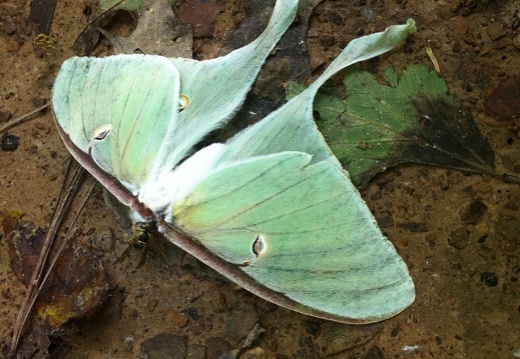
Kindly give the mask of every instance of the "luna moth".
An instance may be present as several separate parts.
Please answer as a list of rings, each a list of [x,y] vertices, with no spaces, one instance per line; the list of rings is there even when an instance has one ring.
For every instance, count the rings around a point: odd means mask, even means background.
[[[227,122],[239,108],[267,56],[294,19],[298,0],[278,0],[267,28],[254,42],[222,57],[204,61],[146,55],[119,55],[102,58],[75,57],[64,62],[54,84],[52,98],[55,119],[59,133],[72,155],[122,203],[129,207],[132,221],[144,228],[152,224],[172,242],[254,294],[284,307],[309,315],[346,323],[368,323],[385,319],[402,311],[414,301],[414,286],[405,264],[391,243],[382,235],[373,216],[315,126],[312,116],[312,103],[317,90],[326,80],[345,67],[391,50],[415,28],[413,20],[352,41],[317,80],[304,91],[259,122],[243,130],[224,143],[214,143],[195,152],[194,146],[211,131]]]

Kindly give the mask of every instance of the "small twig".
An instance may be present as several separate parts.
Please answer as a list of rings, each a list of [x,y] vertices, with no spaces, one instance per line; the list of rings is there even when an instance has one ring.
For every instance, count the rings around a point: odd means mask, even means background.
[[[17,126],[30,118],[35,114],[49,107],[50,106],[49,102],[48,104],[42,106],[27,114],[20,117],[19,118],[12,121],[0,129],[0,135],[12,128]]]
[[[97,182],[94,182],[84,199],[74,217],[64,238],[59,247],[54,254],[47,267],[47,270],[39,286],[35,291],[34,298],[31,303],[29,309],[33,307],[36,300],[51,273],[52,273],[56,263],[64,249],[69,239],[75,223],[85,205],[87,201],[90,197],[93,191],[96,186]],[[86,172],[84,168],[79,168],[74,178],[71,182],[71,187],[69,187],[68,192],[77,182],[78,188],[75,188],[76,193],[79,188],[79,184],[81,183],[84,176]]]
[[[19,311],[18,316],[13,329],[13,336],[11,340],[10,351],[7,358],[11,358],[15,356],[21,334],[28,316],[45,281],[52,267],[43,275],[45,266],[55,239],[58,230],[80,186],[82,180],[86,171],[82,168],[77,170],[67,189],[64,191],[66,180],[68,178],[70,170],[70,161],[62,185],[62,190],[50,224],[47,232],[43,247],[40,254],[39,259],[27,288],[26,295]],[[56,261],[56,256],[51,263],[52,266]]]

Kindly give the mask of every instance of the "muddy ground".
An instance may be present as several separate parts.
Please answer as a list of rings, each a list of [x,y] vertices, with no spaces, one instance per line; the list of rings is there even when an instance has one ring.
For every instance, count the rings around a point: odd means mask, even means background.
[[[416,284],[417,300],[402,313],[381,323],[362,326],[345,325],[307,317],[278,307],[243,291],[201,264],[174,251],[167,263],[161,255],[150,253],[143,268],[135,269],[140,253],[132,253],[124,262],[114,263],[125,249],[131,230],[122,228],[105,205],[98,185],[74,227],[74,250],[90,252],[92,261],[103,266],[108,288],[101,306],[94,313],[53,335],[50,350],[55,358],[122,358],[147,356],[151,358],[214,358],[237,347],[249,333],[256,340],[240,353],[242,358],[520,358],[520,266],[519,211],[520,187],[489,176],[469,175],[456,170],[422,165],[402,165],[376,177],[361,193],[388,236],[404,259]],[[504,117],[484,107],[491,90],[520,74],[520,5],[517,0],[502,1],[475,8],[462,1],[457,11],[453,1],[424,1],[388,0],[360,1],[323,0],[310,17],[308,43],[311,73],[319,73],[351,38],[414,18],[419,30],[405,45],[363,67],[380,77],[387,66],[401,69],[411,63],[423,63],[434,68],[424,49],[430,45],[451,92],[462,100],[495,151],[497,167],[504,173],[519,173],[519,125],[511,116],[520,116],[513,95],[506,104],[513,112]],[[1,123],[29,112],[49,100],[52,84],[62,61],[74,55],[70,46],[89,22],[90,9],[96,6],[85,1],[58,1],[46,53],[36,49],[35,33],[28,24],[29,3],[0,0],[0,99]],[[57,135],[50,111],[9,131],[20,138],[17,150],[0,152],[0,212],[21,211],[23,226],[47,228],[58,197],[68,152]],[[0,345],[6,348],[25,289],[13,268],[6,232],[0,238]],[[214,57],[224,40],[243,19],[243,1],[216,1],[219,9],[214,36],[195,39],[197,58]],[[110,54],[111,46],[103,39],[94,54]],[[518,80],[505,92],[520,94]],[[262,334],[250,333],[257,323]]]

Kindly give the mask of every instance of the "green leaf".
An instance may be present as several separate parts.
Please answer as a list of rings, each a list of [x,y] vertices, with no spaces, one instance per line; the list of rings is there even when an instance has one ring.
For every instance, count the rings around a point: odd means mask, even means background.
[[[353,183],[359,186],[365,186],[374,175],[398,164],[410,162],[436,165],[454,168],[462,171],[489,174],[496,176],[493,150],[476,125],[470,112],[463,108],[459,99],[449,94],[445,80],[434,71],[430,71],[425,65],[415,64],[402,71],[401,77],[390,67],[385,72],[385,79],[389,86],[380,84],[374,76],[365,71],[350,71],[345,77],[345,99],[320,91],[314,103],[314,108],[318,126],[336,156],[349,172]],[[288,93],[301,92],[301,85],[289,84]]]

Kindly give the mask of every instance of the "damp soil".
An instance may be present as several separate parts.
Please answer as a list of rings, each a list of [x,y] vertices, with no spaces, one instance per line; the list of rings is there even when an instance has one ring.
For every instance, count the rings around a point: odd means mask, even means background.
[[[152,248],[143,267],[136,269],[141,252],[132,252],[123,262],[117,262],[133,232],[121,226],[106,206],[98,185],[73,227],[74,247],[94,253],[104,268],[109,287],[96,311],[53,334],[50,350],[54,358],[218,358],[221,353],[233,354],[247,335],[255,340],[239,354],[239,358],[520,358],[520,238],[520,186],[486,176],[470,175],[451,169],[418,165],[401,165],[378,176],[361,193],[385,233],[407,263],[418,293],[415,302],[402,313],[381,323],[357,326],[345,325],[312,318],[280,308],[246,292],[179,250]],[[434,68],[424,48],[430,45],[451,92],[463,101],[495,151],[497,165],[511,175],[520,172],[519,156],[520,144],[518,97],[499,95],[517,90],[520,68],[520,6],[517,1],[498,1],[476,9],[472,1],[461,1],[457,12],[453,1],[412,1],[400,0],[344,1],[323,0],[310,17],[307,42],[310,58],[309,71],[317,75],[351,38],[415,18],[419,31],[403,46],[362,67],[381,77],[385,67],[400,69],[411,63],[424,63]],[[49,38],[43,51],[36,46],[36,33],[28,23],[29,4],[10,0],[0,2],[0,126],[49,101],[52,84],[62,61],[74,55],[70,46],[88,23],[92,2],[58,1]],[[58,135],[49,109],[43,115],[9,130],[10,137],[3,138],[0,154],[0,212],[21,211],[24,226],[47,229],[60,191],[68,154]],[[0,347],[8,344],[25,289],[14,270],[7,242],[8,233],[0,234]],[[217,1],[220,19],[213,35],[194,41],[199,58],[212,57],[222,42],[242,19],[244,1]],[[110,54],[111,46],[103,39],[94,54]]]

